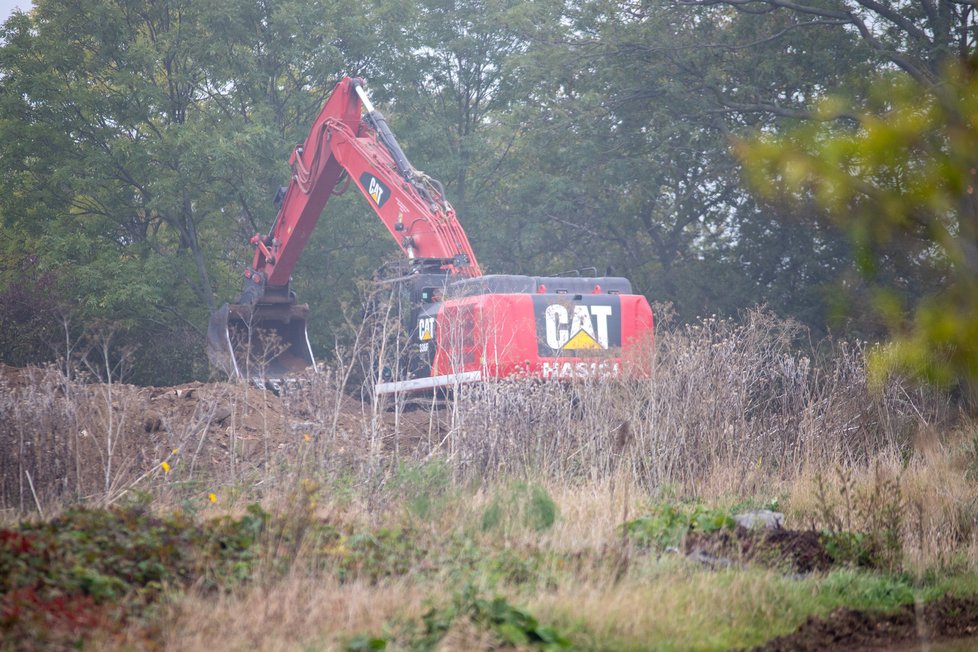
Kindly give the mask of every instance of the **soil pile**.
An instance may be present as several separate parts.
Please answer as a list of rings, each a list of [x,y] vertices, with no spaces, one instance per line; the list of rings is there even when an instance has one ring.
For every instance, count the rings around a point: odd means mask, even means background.
[[[0,364],[0,507],[29,508],[34,501],[30,482],[41,500],[57,497],[111,495],[154,474],[166,473],[170,480],[249,478],[275,468],[285,468],[299,460],[329,459],[335,464],[351,463],[369,453],[396,449],[405,453],[440,442],[439,414],[430,410],[396,412],[358,400],[338,390],[338,383],[328,374],[310,374],[276,393],[247,383],[195,382],[169,387],[148,387],[67,377],[55,367],[18,369]]]
[[[826,550],[819,534],[813,531],[802,531],[780,528],[749,530],[743,527],[712,532],[691,532],[686,536],[683,546],[685,555],[695,559],[734,562],[756,562],[767,566],[780,567],[795,573],[807,573],[815,571],[826,571],[832,567],[833,560]]]
[[[755,652],[798,652],[832,650],[877,650],[912,649],[936,642],[958,639],[973,642],[978,650],[978,598],[961,598],[947,596],[934,602],[919,605],[909,604],[893,614],[882,614],[856,610],[838,609],[823,618],[811,617],[793,633],[772,640],[761,646],[754,648]]]

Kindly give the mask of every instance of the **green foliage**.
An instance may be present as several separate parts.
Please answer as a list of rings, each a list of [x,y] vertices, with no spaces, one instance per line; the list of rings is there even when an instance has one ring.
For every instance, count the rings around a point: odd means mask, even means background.
[[[530,484],[517,482],[497,492],[482,513],[480,526],[483,532],[498,532],[504,535],[511,535],[516,531],[524,529],[539,532],[551,528],[558,517],[559,509],[545,488],[535,483]]]
[[[365,635],[358,635],[349,640],[344,647],[347,652],[365,652],[378,651],[387,649],[387,639]]]
[[[481,557],[473,569],[473,574],[488,587],[507,586],[525,586],[552,587],[558,583],[558,575],[555,571],[555,566],[559,568],[565,559],[560,555],[550,555],[543,551],[531,549],[525,550],[504,549],[489,551],[481,550]]]
[[[678,547],[689,532],[714,532],[735,527],[735,522],[729,511],[720,509],[711,509],[699,503],[691,505],[668,503],[659,503],[652,508],[651,514],[631,520],[624,524],[625,533],[636,542],[660,551],[670,547]]]
[[[69,4],[39,0],[31,13],[18,15],[5,24],[0,54],[0,151],[0,226],[6,239],[15,234],[42,273],[56,272],[61,282],[56,295],[70,318],[84,330],[98,319],[129,335],[118,347],[167,339],[190,344],[162,355],[158,347],[139,346],[135,353],[137,379],[143,382],[172,382],[206,374],[206,368],[186,362],[201,359],[201,342],[207,311],[236,291],[250,235],[266,228],[274,212],[270,197],[289,173],[285,163],[289,149],[307,130],[338,70],[357,74],[365,65],[374,23],[333,3],[316,1],[196,3],[178,0],[155,3],[90,0]],[[3,274],[0,292],[21,279]],[[335,45],[341,35],[347,41],[343,51]]]
[[[526,610],[513,606],[505,598],[497,597],[491,600],[473,598],[468,610],[473,621],[494,631],[504,643],[515,646],[524,646],[529,645],[545,650],[557,650],[570,648],[572,642],[551,626],[543,625]]]
[[[54,270],[40,270],[40,258],[36,253],[37,239],[22,225],[8,225],[0,210],[0,233],[7,240],[0,245],[0,355],[6,364],[19,366],[51,359],[52,343],[65,339],[61,318],[70,314],[70,306],[61,291],[64,279]]]
[[[159,601],[168,587],[200,586],[203,590],[221,590],[252,578],[257,558],[256,548],[269,516],[255,504],[239,520],[223,519],[199,525],[181,513],[159,518],[140,508],[103,510],[73,508],[50,522],[21,524],[20,528],[0,530],[0,631],[6,636],[30,635],[37,641],[81,640],[94,627],[110,626],[106,619],[119,621],[129,615],[139,616],[149,606]],[[40,626],[44,623],[55,625],[47,629]],[[67,617],[73,611],[78,617]]]
[[[921,587],[916,587],[906,575],[881,575],[862,573],[851,570],[837,570],[829,574],[819,584],[820,599],[824,602],[841,603],[856,609],[888,610],[913,602],[921,591]]]
[[[870,105],[857,113],[858,129],[846,129],[829,120],[813,123],[790,133],[742,141],[737,148],[755,186],[769,197],[797,203],[813,201],[851,235],[862,272],[878,283],[873,305],[893,330],[893,343],[878,350],[874,357],[879,379],[896,370],[945,385],[962,384],[968,392],[978,377],[978,276],[972,255],[978,229],[975,189],[978,185],[978,128],[978,77],[975,60],[946,68],[939,86],[932,88],[900,78],[882,77],[876,80]],[[922,278],[933,279],[926,295],[919,301],[903,289]],[[821,103],[822,118],[836,118],[845,106],[836,98]]]
[[[446,635],[461,619],[482,630],[492,633],[501,648],[524,648],[529,647],[550,652],[572,648],[571,640],[551,626],[542,624],[526,610],[513,605],[503,597],[485,598],[471,585],[467,585],[454,594],[450,603],[442,607],[432,607],[422,615],[420,623],[410,622],[403,624],[398,632],[389,638],[380,638],[363,635],[356,637],[347,643],[346,650],[386,649],[388,642],[396,643],[398,647],[423,652],[437,649]]]
[[[342,579],[361,579],[375,583],[383,578],[405,575],[426,553],[419,543],[415,531],[396,528],[381,528],[375,531],[359,532],[341,538],[331,552],[335,554],[338,577]]]
[[[859,532],[840,532],[824,531],[821,536],[821,540],[827,552],[834,562],[870,568],[874,568],[880,566],[880,558],[873,538],[865,533]]]
[[[183,512],[161,517],[152,515],[140,505],[124,509],[72,509],[48,523],[24,523],[17,529],[0,530],[0,605],[5,615],[0,620],[0,633],[9,634],[32,631],[55,611],[71,607],[92,615],[85,626],[51,634],[83,637],[100,626],[106,609],[137,616],[161,599],[167,589],[194,586],[205,591],[220,591],[261,578],[284,577],[297,562],[332,573],[341,581],[358,579],[374,583],[387,577],[407,575],[427,553],[416,531],[390,527],[341,534],[334,525],[313,519],[308,503],[299,500],[297,508],[273,516],[253,503],[239,519],[227,517],[199,523]],[[299,549],[307,543],[313,554],[299,557]]]
[[[526,508],[526,522],[529,527],[536,531],[542,531],[551,528],[557,519],[558,513],[558,507],[549,494],[543,487],[536,485],[531,486],[529,503]]]
[[[825,328],[832,282],[849,267],[846,242],[832,226],[787,218],[751,197],[739,179],[739,164],[729,151],[729,136],[753,125],[775,130],[788,116],[803,115],[807,104],[827,88],[861,89],[862,73],[871,66],[850,33],[806,28],[806,20],[783,11],[752,15],[714,6],[667,3],[628,4],[613,0],[563,6],[560,20],[536,19],[534,35],[549,47],[529,49],[520,61],[520,73],[533,79],[529,104],[518,113],[526,130],[515,141],[516,154],[526,161],[518,178],[506,181],[496,214],[508,217],[492,231],[509,268],[559,270],[595,265],[601,273],[609,264],[651,298],[674,303],[683,321],[705,314],[731,315],[760,301],[780,313],[790,313],[816,328]]]
[[[410,515],[423,521],[435,518],[444,509],[451,497],[450,489],[452,477],[452,470],[444,460],[433,459],[418,463],[406,462],[399,465],[391,482],[391,489],[405,498],[404,504]]]
[[[902,565],[903,551],[901,532],[904,522],[905,503],[899,479],[886,477],[877,466],[874,472],[872,483],[867,486],[855,487],[850,476],[838,469],[839,483],[838,495],[832,495],[819,475],[816,496],[818,504],[819,515],[825,526],[820,539],[834,562],[879,569],[896,570]]]

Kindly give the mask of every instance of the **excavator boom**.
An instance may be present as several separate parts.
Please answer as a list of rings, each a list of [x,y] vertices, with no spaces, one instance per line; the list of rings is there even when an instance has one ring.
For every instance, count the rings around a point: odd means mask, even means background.
[[[289,160],[292,176],[269,234],[250,238],[255,248],[252,265],[244,271],[245,284],[236,302],[223,306],[211,316],[208,331],[208,356],[212,365],[232,377],[277,376],[313,365],[314,361],[306,334],[307,305],[297,304],[289,284],[296,265],[329,199],[351,182],[361,192],[416,270],[438,271],[460,277],[477,277],[482,274],[470,244],[439,184],[410,165],[383,116],[368,100],[362,79],[345,77],[336,84],[304,142],[294,148]]]

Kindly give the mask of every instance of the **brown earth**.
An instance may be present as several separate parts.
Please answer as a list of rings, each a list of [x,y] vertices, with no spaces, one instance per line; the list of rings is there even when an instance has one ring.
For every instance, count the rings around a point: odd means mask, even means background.
[[[978,649],[978,598],[961,598],[946,596],[936,601],[921,605],[909,604],[892,614],[882,614],[857,610],[837,609],[824,617],[811,617],[792,633],[772,640],[761,646],[754,648],[755,652],[801,652],[831,650],[867,651],[872,650],[911,650],[928,649],[929,645],[961,643],[953,649]]]
[[[53,367],[18,369],[0,364],[0,506],[29,507],[32,499],[18,483],[27,468],[41,500],[72,493],[83,496],[114,494],[129,486],[139,487],[147,476],[160,474],[165,462],[170,481],[198,478],[218,482],[225,478],[235,481],[285,467],[299,459],[328,459],[339,466],[362,459],[369,453],[395,449],[404,452],[439,441],[441,425],[428,409],[396,413],[338,392],[331,376],[324,374],[305,377],[279,395],[247,383],[193,382],[171,387],[153,387],[87,382],[82,377],[67,383],[63,374]],[[106,487],[104,454],[110,441],[113,451],[111,486]]]
[[[721,563],[742,562],[755,562],[769,566],[782,567],[792,572],[803,573],[828,570],[834,562],[827,552],[818,533],[813,531],[800,531],[781,528],[752,531],[740,526],[735,529],[725,529],[714,532],[694,532],[687,535],[683,545],[684,553],[689,557],[707,562],[714,560]]]
[[[936,601],[924,604],[907,604],[894,613],[883,614],[878,612],[839,608],[824,617],[810,617],[793,633],[779,637],[755,648],[755,652],[771,652],[839,650],[855,651],[882,650],[913,650],[928,649],[935,644],[948,643],[948,650],[978,650],[978,597],[962,598],[946,596]],[[707,533],[690,533],[684,541],[683,550],[688,557],[713,566],[752,562],[800,573],[829,570],[834,564],[817,532],[792,530],[781,528],[754,531],[740,527]]]

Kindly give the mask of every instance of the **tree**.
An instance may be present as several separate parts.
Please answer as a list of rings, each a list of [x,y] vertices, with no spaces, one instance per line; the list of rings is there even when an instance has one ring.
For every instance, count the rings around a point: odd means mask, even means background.
[[[944,384],[963,383],[973,394],[978,372],[978,204],[975,199],[978,173],[978,59],[948,65],[940,79],[924,87],[918,80],[884,76],[875,81],[872,110],[860,115],[857,129],[841,129],[831,121],[812,123],[793,132],[775,136],[757,136],[739,143],[739,153],[751,171],[753,183],[768,196],[796,203],[812,199],[851,234],[863,272],[875,278],[883,260],[899,257],[905,267],[920,269],[933,279],[932,289],[919,300],[905,288],[905,276],[883,278],[875,297],[875,306],[888,320],[894,332],[893,344],[877,353],[878,369],[901,369]],[[820,109],[827,118],[840,111],[840,103],[827,100]]]
[[[849,35],[795,29],[792,15],[743,16],[726,7],[690,8],[669,3],[608,1],[560,5],[560,19],[533,21],[528,50],[515,57],[513,72],[525,80],[526,98],[509,119],[522,129],[509,152],[521,171],[500,183],[491,247],[508,270],[556,272],[591,265],[629,276],[640,291],[677,304],[683,317],[712,312],[729,313],[763,301],[787,313],[804,315],[809,323],[823,328],[827,318],[825,287],[845,270],[844,241],[831,225],[772,219],[773,207],[758,205],[740,180],[739,162],[729,152],[730,135],[752,128],[771,129],[807,114],[802,108],[830,87],[850,86],[870,68]],[[747,101],[770,94],[791,99],[794,103],[775,114]],[[727,101],[736,92],[737,107]]]
[[[964,60],[971,56],[975,46],[976,30],[976,9],[973,3],[954,0],[903,0],[896,2],[880,2],[876,0],[830,0],[826,2],[787,0],[678,0],[680,5],[695,7],[729,6],[744,14],[755,15],[777,14],[790,17],[791,25],[785,29],[823,31],[827,28],[854,35],[881,60],[893,65],[914,79],[921,88],[928,89],[940,84],[944,65],[953,59]],[[776,109],[775,98],[766,98],[767,109]]]
[[[206,312],[237,290],[239,266],[247,258],[246,239],[269,224],[274,213],[270,198],[289,173],[285,162],[290,148],[304,133],[337,75],[345,70],[357,74],[370,64],[370,43],[382,37],[371,22],[329,2],[270,1],[198,3],[179,0],[152,2],[121,0],[39,0],[31,14],[17,14],[4,25],[0,50],[0,81],[2,174],[0,208],[5,233],[21,233],[41,272],[56,270],[62,292],[79,320],[109,319],[124,325],[137,341],[146,341],[145,332],[191,328],[193,344],[173,363],[182,365],[180,374],[199,373]]]

